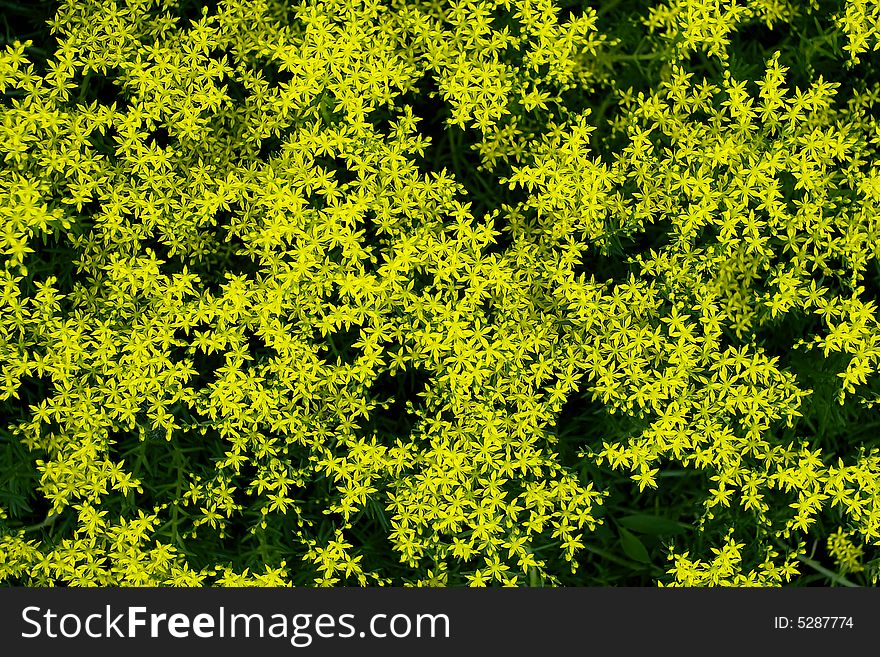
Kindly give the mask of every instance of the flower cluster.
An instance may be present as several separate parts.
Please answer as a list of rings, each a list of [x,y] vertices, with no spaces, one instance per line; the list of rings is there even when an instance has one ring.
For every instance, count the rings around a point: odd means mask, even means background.
[[[869,435],[880,394],[878,84],[840,84],[878,48],[875,2],[849,0],[834,14],[812,2],[671,0],[647,10],[633,1],[564,10],[550,0],[346,0],[179,2],[172,0],[64,0],[42,38],[9,43],[0,57],[0,582],[40,585],[547,585],[651,580],[662,585],[780,585],[804,575],[809,544],[821,540],[840,575],[857,576],[880,541],[880,453]],[[773,49],[746,44],[747,31],[784,27],[789,41]]]

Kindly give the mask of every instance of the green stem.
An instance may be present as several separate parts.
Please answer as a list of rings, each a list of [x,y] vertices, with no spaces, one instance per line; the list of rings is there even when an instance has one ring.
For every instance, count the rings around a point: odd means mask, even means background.
[[[60,515],[54,514],[50,512],[42,522],[32,525],[21,528],[23,532],[31,532],[39,530],[50,526],[56,522]]]
[[[826,568],[814,560],[799,555],[796,559],[823,575],[833,582],[845,587],[861,588],[858,584],[854,583],[838,573]]]

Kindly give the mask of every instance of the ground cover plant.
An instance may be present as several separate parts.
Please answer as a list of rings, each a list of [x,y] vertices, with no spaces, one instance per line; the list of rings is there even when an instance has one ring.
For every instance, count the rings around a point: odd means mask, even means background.
[[[461,1],[379,0],[70,0],[0,1],[0,584],[49,586],[140,585],[512,585],[873,585],[880,565],[880,397],[878,104],[880,100],[880,4],[872,0]]]

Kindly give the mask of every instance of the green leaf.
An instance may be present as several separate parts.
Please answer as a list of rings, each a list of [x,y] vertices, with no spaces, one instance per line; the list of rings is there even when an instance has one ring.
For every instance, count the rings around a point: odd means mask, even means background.
[[[625,528],[621,527],[619,529],[621,547],[624,553],[632,560],[643,563],[650,563],[650,558],[649,553],[641,541],[633,534]]]
[[[619,524],[632,531],[644,534],[655,535],[672,535],[687,532],[688,526],[682,523],[664,517],[646,514],[632,514],[623,517],[618,520]]]

